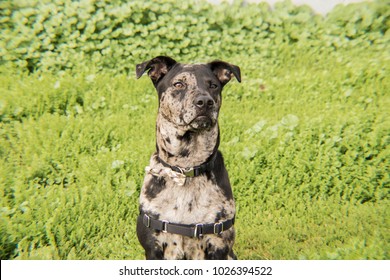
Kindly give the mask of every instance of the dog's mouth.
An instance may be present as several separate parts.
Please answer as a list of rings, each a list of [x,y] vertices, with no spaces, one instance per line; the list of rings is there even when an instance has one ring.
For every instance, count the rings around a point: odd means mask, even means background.
[[[214,124],[215,123],[212,118],[208,117],[210,116],[200,115],[202,116],[198,116],[194,119],[193,119],[189,125],[190,125],[192,129],[197,130],[205,130],[211,128]]]

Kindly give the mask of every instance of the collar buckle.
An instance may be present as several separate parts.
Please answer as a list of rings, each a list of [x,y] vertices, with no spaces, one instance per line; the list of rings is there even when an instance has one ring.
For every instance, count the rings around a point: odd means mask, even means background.
[[[204,236],[203,235],[203,224],[196,224],[195,227],[194,232],[194,236],[195,238],[200,237]]]
[[[169,223],[170,222],[166,220],[162,220],[162,231],[163,233],[167,233],[168,232],[167,229]]]
[[[217,235],[221,234],[224,231],[224,227],[222,222],[218,222],[220,223],[215,223],[214,226],[214,234]]]
[[[149,228],[151,227],[151,218],[146,214],[144,214],[143,217],[143,222],[146,227]]]
[[[184,168],[176,167],[181,171],[179,172],[187,177],[195,177],[195,169],[193,167],[189,168]]]

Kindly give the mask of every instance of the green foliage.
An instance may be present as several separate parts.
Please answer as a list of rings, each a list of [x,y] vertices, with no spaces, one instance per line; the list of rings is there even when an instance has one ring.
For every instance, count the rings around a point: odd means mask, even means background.
[[[227,1],[217,6],[204,1],[191,0],[186,2],[172,0],[158,1],[116,1],[100,0],[82,1],[62,0],[46,1],[1,1],[0,6],[0,30],[2,37],[0,48],[1,64],[10,63],[27,68],[31,71],[49,69],[54,71],[88,67],[92,64],[99,69],[110,69],[115,72],[129,71],[131,65],[138,61],[162,54],[167,54],[190,61],[206,58],[225,57],[245,52],[247,56],[260,54],[267,55],[270,51],[278,50],[281,43],[310,45],[319,50],[330,47],[347,49],[357,44],[375,45],[379,50],[389,43],[390,33],[388,33],[390,9],[386,0],[347,6],[340,6],[326,18],[314,14],[308,6],[297,7],[288,2],[278,3],[272,11],[267,4],[243,4],[239,0],[230,5]],[[86,67],[85,61],[89,62]]]
[[[112,83],[113,77],[102,75],[86,75],[56,77],[51,75],[37,76],[20,76],[17,83],[13,82],[14,72],[9,75],[3,72],[1,76],[1,84],[5,86],[0,94],[2,106],[0,113],[0,139],[1,144],[0,183],[3,192],[1,216],[3,225],[7,230],[1,234],[7,241],[3,256],[13,257],[15,249],[19,258],[39,256],[42,249],[46,253],[53,252],[50,258],[88,258],[104,259],[109,258],[113,252],[123,252],[115,258],[141,258],[128,246],[134,246],[135,238],[134,218],[137,214],[137,194],[143,178],[143,167],[149,160],[141,155],[145,152],[150,153],[153,146],[154,133],[150,130],[140,136],[136,136],[142,129],[145,118],[148,114],[146,106],[153,101],[150,94],[136,95],[135,83],[131,83],[124,77],[118,78]],[[113,235],[117,236],[115,242],[108,241]],[[155,118],[150,114],[150,121]],[[12,229],[10,235],[5,234]]]
[[[232,82],[225,87],[220,118],[222,138],[221,146],[237,202],[237,238],[235,248],[240,259],[389,259],[389,162],[390,122],[387,111],[390,107],[389,52],[389,7],[385,0],[337,8],[325,18],[313,15],[308,7],[295,7],[287,3],[277,5],[271,12],[266,4],[225,4],[218,6],[196,1],[155,3],[144,1],[64,1],[4,1],[0,3],[1,22],[0,111],[0,258],[5,259],[143,259],[143,252],[135,235],[135,220],[138,213],[138,197],[146,166],[155,145],[154,131],[157,108],[157,96],[148,78],[134,79],[134,64],[159,54],[168,54],[181,61],[221,58],[242,67],[243,84]],[[176,17],[169,17],[174,8]]]

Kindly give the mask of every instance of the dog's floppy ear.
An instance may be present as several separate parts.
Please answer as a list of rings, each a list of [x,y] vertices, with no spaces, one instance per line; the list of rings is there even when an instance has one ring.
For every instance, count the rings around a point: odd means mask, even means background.
[[[149,70],[148,73],[149,76],[155,85],[165,76],[172,67],[174,65],[178,62],[171,58],[166,56],[159,56],[150,60],[136,65],[136,75],[137,79],[141,77],[144,73],[145,71]]]
[[[235,76],[239,83],[240,81],[241,83],[241,76],[240,69],[238,66],[230,64],[226,62],[218,60],[216,60],[209,63],[208,64],[213,72],[219,80],[223,86],[228,83],[231,79],[233,75]]]

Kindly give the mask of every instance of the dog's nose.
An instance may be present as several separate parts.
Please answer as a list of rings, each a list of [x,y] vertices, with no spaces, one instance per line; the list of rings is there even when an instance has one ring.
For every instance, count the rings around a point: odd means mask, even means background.
[[[195,106],[201,109],[208,108],[206,109],[210,109],[214,107],[215,103],[213,99],[209,96],[201,95],[202,96],[198,96],[194,101]]]

